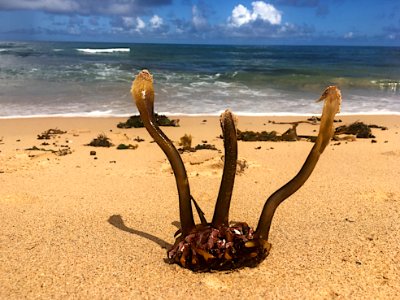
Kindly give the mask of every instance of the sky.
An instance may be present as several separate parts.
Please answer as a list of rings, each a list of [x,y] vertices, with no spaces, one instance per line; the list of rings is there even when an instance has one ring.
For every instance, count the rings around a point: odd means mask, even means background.
[[[26,40],[71,41],[170,43],[227,44],[262,44],[311,45],[351,45],[400,46],[400,2],[395,0],[272,0],[265,1],[225,0],[67,0],[0,0],[0,40]]]

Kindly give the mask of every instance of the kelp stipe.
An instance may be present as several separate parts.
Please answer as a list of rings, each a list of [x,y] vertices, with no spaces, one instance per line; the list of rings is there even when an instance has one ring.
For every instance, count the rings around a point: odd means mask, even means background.
[[[268,240],[269,232],[273,216],[277,208],[282,202],[299,189],[310,176],[320,156],[328,144],[333,135],[333,120],[336,113],[340,111],[341,97],[339,89],[333,86],[328,87],[318,101],[324,101],[319,133],[314,145],[298,174],[286,184],[270,196],[264,205],[256,231],[244,222],[229,224],[229,211],[236,170],[237,151],[237,144],[236,121],[234,115],[228,110],[221,115],[220,121],[224,139],[225,159],[222,179],[213,217],[211,222],[207,222],[199,206],[191,196],[188,179],[184,165],[178,152],[170,140],[159,128],[155,122],[154,113],[154,99],[153,78],[148,70],[142,70],[136,77],[132,85],[131,93],[135,101],[142,120],[147,130],[166,155],[172,167],[176,180],[179,198],[179,205],[181,228],[174,244],[167,252],[169,262],[178,264],[194,271],[229,270],[246,266],[255,267],[267,257],[271,246]],[[195,225],[192,210],[192,200],[201,220],[201,224]]]

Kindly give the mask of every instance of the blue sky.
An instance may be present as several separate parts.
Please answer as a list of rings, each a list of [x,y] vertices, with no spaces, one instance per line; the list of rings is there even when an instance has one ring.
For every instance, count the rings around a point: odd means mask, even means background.
[[[267,1],[227,0],[116,0],[0,0],[0,40],[48,40],[122,42],[189,43],[265,44],[369,45],[383,46],[388,45],[400,46],[400,2],[392,0],[271,0]]]

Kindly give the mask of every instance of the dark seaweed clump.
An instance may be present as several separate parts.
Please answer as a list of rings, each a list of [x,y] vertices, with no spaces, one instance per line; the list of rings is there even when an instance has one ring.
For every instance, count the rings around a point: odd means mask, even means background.
[[[124,144],[120,144],[117,146],[117,150],[126,150],[131,149],[133,150],[138,148],[138,147],[137,143],[136,145],[128,144],[129,145]]]
[[[56,128],[54,129],[49,129],[41,134],[37,135],[37,139],[41,140],[46,139],[46,140],[50,139],[56,135],[63,134],[64,134],[67,132]]]
[[[69,146],[67,146],[64,148],[56,150],[50,149],[40,148],[36,146],[32,146],[34,147],[27,148],[24,150],[31,151],[40,151],[49,152],[54,154],[57,156],[64,156],[70,154],[72,154],[72,152]]]
[[[87,146],[100,147],[110,147],[114,145],[111,143],[109,138],[104,134],[100,134],[90,142]]]
[[[369,125],[368,125],[362,122],[357,121],[349,125],[346,125],[340,126],[335,129],[335,133],[336,135],[343,134],[347,134],[354,135],[358,138],[375,138],[375,137],[371,132],[371,128],[378,128],[382,130],[387,130],[387,127],[383,126],[373,125],[375,124]]]
[[[281,135],[280,135],[275,131],[268,132],[266,131],[257,132],[251,131],[243,131],[237,130],[237,139],[243,141],[275,141],[273,142],[282,141],[295,141],[299,140],[299,138],[296,131],[297,124],[294,124],[294,125]]]
[[[129,118],[126,122],[121,122],[116,126],[119,128],[140,128],[144,127],[144,125],[139,115],[135,115],[130,117]],[[155,117],[157,126],[165,126],[178,127],[179,125],[179,119],[170,119],[164,115],[158,115],[156,112]]]
[[[215,146],[215,145],[204,143],[203,144],[199,144],[194,147],[194,149],[195,151],[200,150],[218,150]]]
[[[251,131],[242,131],[238,129],[237,132],[237,139],[243,141],[277,141],[278,139],[278,133],[275,131],[268,132],[266,131],[257,132]]]

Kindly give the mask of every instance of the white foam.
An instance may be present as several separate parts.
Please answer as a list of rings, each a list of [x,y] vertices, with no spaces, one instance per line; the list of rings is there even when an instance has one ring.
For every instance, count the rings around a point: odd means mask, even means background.
[[[103,48],[105,49],[99,48],[77,48],[76,50],[80,52],[91,54],[102,54],[107,53],[130,52],[130,48]]]

